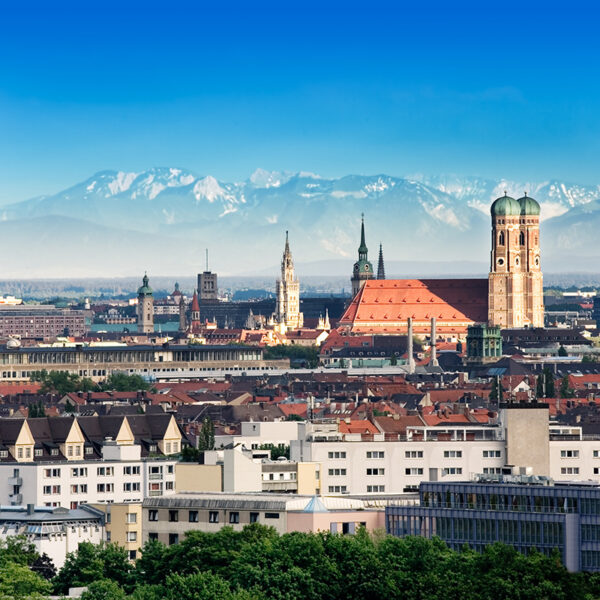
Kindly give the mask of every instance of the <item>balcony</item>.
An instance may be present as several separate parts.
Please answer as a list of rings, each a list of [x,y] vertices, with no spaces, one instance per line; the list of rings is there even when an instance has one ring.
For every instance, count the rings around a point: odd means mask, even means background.
[[[160,490],[156,490],[158,491],[149,491],[148,496],[153,497],[162,496],[163,494],[164,493]]]
[[[20,493],[16,494],[9,495],[9,501],[11,505],[22,505],[23,501],[23,495]]]
[[[149,480],[162,480],[163,478],[163,474],[161,473],[150,473],[149,476]]]
[[[296,480],[264,480],[262,483],[262,487],[263,491],[267,492],[297,492],[298,484]]]
[[[15,476],[17,477],[11,477],[7,478],[7,481],[8,485],[13,486],[20,486],[24,483],[22,477]]]

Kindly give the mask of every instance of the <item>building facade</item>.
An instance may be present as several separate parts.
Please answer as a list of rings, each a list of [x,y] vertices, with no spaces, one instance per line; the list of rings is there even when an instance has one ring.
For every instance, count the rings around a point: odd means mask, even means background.
[[[490,478],[458,483],[426,482],[419,487],[419,506],[390,506],[386,508],[386,529],[389,534],[399,536],[416,535],[430,538],[434,536],[439,537],[455,550],[459,550],[466,544],[478,551],[497,541],[511,545],[525,554],[534,548],[548,556],[558,548],[564,565],[571,571],[600,571],[600,488],[597,483],[593,485],[578,485],[574,484],[552,485],[551,480],[523,477],[506,479],[499,476],[495,482]]]
[[[24,305],[12,306],[8,305],[0,307],[0,337],[13,336],[23,338],[55,338],[61,336],[83,336],[90,329],[91,319],[90,311],[57,308],[50,305]]]
[[[544,327],[543,282],[540,263],[540,242],[539,235],[540,207],[536,201],[526,195],[516,200],[505,194],[493,203],[491,208],[492,224],[492,245],[489,281],[489,324],[503,328]]]
[[[276,328],[282,333],[291,330],[302,328],[304,319],[303,315],[300,311],[300,285],[295,275],[293,260],[289,245],[288,233],[286,230],[286,238],[285,247],[281,264],[281,278],[276,281],[276,303],[275,312],[273,316]]]

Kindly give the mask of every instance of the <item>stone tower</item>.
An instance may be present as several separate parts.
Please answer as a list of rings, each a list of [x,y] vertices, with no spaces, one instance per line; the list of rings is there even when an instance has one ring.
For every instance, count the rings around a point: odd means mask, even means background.
[[[293,261],[291,252],[289,246],[288,232],[286,230],[286,241],[281,266],[281,277],[276,283],[276,291],[277,293],[274,320],[278,329],[283,333],[288,329],[300,329],[303,325],[303,315],[300,311],[299,283],[295,276]]]
[[[184,333],[187,329],[187,324],[186,309],[187,309],[184,296],[181,293],[179,300],[179,304],[178,308],[179,312],[179,332]]]
[[[385,280],[385,274],[384,261],[382,248],[382,244],[380,242],[379,255],[378,264],[377,275],[377,279],[380,280]]]
[[[539,224],[540,206],[536,201],[526,195],[516,200],[505,194],[493,203],[491,208],[492,226],[492,241],[491,262],[489,278],[489,325],[503,328],[544,327],[543,283],[540,262]]]
[[[154,333],[154,318],[153,295],[152,289],[149,286],[149,280],[146,273],[143,278],[142,286],[138,290],[137,321],[137,325],[138,333]]]
[[[354,298],[366,280],[373,278],[373,269],[372,265],[368,260],[368,249],[365,242],[364,219],[364,215],[362,215],[361,222],[361,242],[358,251],[358,261],[354,264],[352,278],[351,276],[352,291],[352,295]]]

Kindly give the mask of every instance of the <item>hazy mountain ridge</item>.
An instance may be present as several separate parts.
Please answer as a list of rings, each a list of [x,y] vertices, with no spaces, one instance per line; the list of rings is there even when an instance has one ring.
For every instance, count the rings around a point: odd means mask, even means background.
[[[542,205],[542,248],[545,269],[560,259],[561,267],[587,248],[587,256],[598,256],[592,243],[600,220],[600,186],[586,186],[555,181],[533,182],[493,181],[478,177],[428,176],[350,175],[331,180],[311,173],[278,173],[259,169],[245,182],[228,183],[184,169],[155,167],[142,172],[103,171],[57,194],[35,198],[0,208],[0,232],[7,243],[20,245],[20,251],[2,260],[1,267],[7,276],[53,276],[93,274],[108,276],[146,270],[159,273],[194,271],[204,267],[203,248],[210,247],[211,267],[224,274],[258,273],[278,263],[287,229],[296,261],[306,263],[354,259],[359,240],[360,214],[364,212],[371,261],[376,264],[378,244],[382,241],[387,261],[474,261],[486,264],[489,254],[489,204],[505,190],[517,198],[526,191]],[[24,234],[28,244],[18,244]],[[67,247],[69,256],[60,261]]]

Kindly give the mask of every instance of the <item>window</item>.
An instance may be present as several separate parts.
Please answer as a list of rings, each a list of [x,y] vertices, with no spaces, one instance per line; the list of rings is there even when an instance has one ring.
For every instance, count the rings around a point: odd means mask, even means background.
[[[239,512],[230,512],[229,515],[229,523],[232,524],[238,524],[239,522]]]
[[[171,442],[166,442],[166,453],[169,454],[171,453]]]
[[[43,486],[43,494],[47,495],[52,493],[52,486]]]
[[[43,449],[39,448],[36,448],[34,451],[34,455],[37,457],[39,457],[43,455]]]
[[[129,560],[133,560],[132,561],[136,560],[137,551],[135,550],[130,550],[129,553]]]
[[[135,531],[129,531],[131,532],[127,532],[127,542],[136,542],[137,540],[137,532]]]
[[[219,512],[217,511],[210,511],[209,514],[209,523],[219,523]]]
[[[179,518],[178,517],[178,510],[169,510],[169,522],[178,522]]]
[[[383,485],[368,485],[367,488],[367,493],[381,493],[385,492],[385,486]]]
[[[156,541],[158,541],[158,533],[153,532],[149,532],[148,536],[149,540]]]
[[[137,514],[135,513],[127,513],[126,520],[127,523],[137,523]]]
[[[67,455],[70,457],[74,456],[73,455],[73,446],[71,445],[70,444],[67,448]]]
[[[170,533],[169,536],[169,545],[177,544],[179,541],[179,535],[175,533]]]
[[[165,484],[165,489],[168,490],[173,490],[174,488],[174,482],[170,481],[167,481]]]
[[[90,455],[93,454],[93,447],[89,446],[88,445],[85,449],[85,453],[86,455]]]
[[[412,450],[410,451],[405,451],[405,458],[409,459],[412,458],[423,458],[423,451],[419,450],[418,451]]]
[[[383,468],[367,468],[365,473],[369,476],[380,476],[385,474],[385,469]]]
[[[123,467],[123,474],[126,475],[140,475],[140,466],[127,466]]]
[[[405,471],[405,475],[423,475],[423,468],[419,468],[413,467],[411,468],[406,468]]]
[[[519,239],[519,244],[522,246],[526,245],[525,244],[525,237],[524,232],[520,232]]]
[[[336,485],[334,486],[329,486],[328,491],[329,489],[329,493],[346,493],[347,491],[347,486],[343,485],[344,486]]]
[[[384,457],[384,451],[367,451],[366,454],[366,458],[369,459],[383,459]]]
[[[265,516],[265,519],[279,519],[279,513],[266,512],[264,516]]]
[[[458,467],[447,467],[443,469],[442,470],[442,476],[451,475],[461,475],[462,473],[462,468]]]
[[[328,470],[329,477],[330,476],[346,476],[347,472],[348,471],[344,468],[333,468]]]
[[[250,512],[250,523],[258,523],[259,521],[259,513],[255,512]]]
[[[148,512],[148,520],[151,521],[158,521],[158,510],[154,509],[150,509]]]
[[[52,448],[50,453],[52,457],[53,456],[58,456],[59,453],[58,448]]]
[[[571,474],[578,475],[579,473],[579,468],[577,467],[561,467],[561,474]]]
[[[502,470],[500,467],[484,467],[483,469],[483,473],[486,474],[501,474]]]
[[[140,482],[132,482],[128,483],[124,483],[123,486],[123,490],[127,492],[134,491],[140,491]]]
[[[197,510],[192,510],[188,511],[188,521],[192,523],[197,523],[199,520],[199,514]]]
[[[505,237],[504,232],[500,232],[499,235],[498,241],[498,245],[503,246],[505,245]]]
[[[483,450],[483,458],[500,458],[501,456],[501,451],[499,450]]]
[[[22,447],[18,447],[17,452],[17,457],[19,458],[23,458],[23,449]]]
[[[331,459],[346,459],[346,452],[344,451],[330,451],[332,452],[328,452],[328,458]]]
[[[444,452],[444,458],[461,458],[462,456],[462,451],[460,450],[447,450],[445,451]]]
[[[593,453],[593,457],[595,458],[599,458],[600,456],[600,450],[594,450]]]
[[[174,472],[174,465],[168,465],[167,468],[167,473],[169,474],[173,474]]]
[[[561,458],[578,458],[579,456],[579,451],[577,450],[561,450]]]

